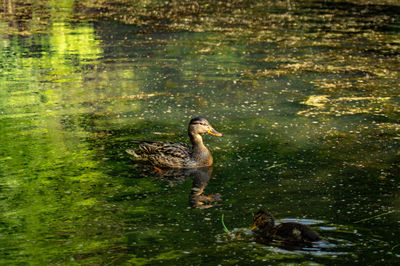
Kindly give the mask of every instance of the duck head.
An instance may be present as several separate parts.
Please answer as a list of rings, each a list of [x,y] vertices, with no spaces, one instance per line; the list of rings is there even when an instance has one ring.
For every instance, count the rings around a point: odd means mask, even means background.
[[[209,134],[220,137],[222,134],[214,129],[211,125],[205,118],[201,117],[197,117],[195,118],[194,118],[190,121],[188,130],[189,134],[189,135],[202,134],[208,133]]]
[[[261,209],[254,215],[253,220],[253,227],[250,229],[256,233],[261,234],[268,234],[273,231],[274,225],[274,219],[272,215],[268,211]]]

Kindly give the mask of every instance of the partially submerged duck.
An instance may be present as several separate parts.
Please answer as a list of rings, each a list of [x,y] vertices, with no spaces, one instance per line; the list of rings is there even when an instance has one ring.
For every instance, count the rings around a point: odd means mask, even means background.
[[[267,211],[263,210],[259,210],[253,217],[253,227],[251,228],[256,235],[257,239],[261,242],[267,242],[273,239],[281,240],[282,241],[293,244],[307,244],[321,240],[317,232],[316,232],[306,225],[294,222],[290,222],[282,223],[276,226],[274,220],[273,216]]]
[[[132,155],[137,159],[151,162],[155,166],[163,168],[165,167],[170,168],[191,168],[209,166],[213,165],[213,158],[210,151],[204,146],[201,134],[207,133],[216,136],[222,136],[222,134],[215,130],[205,118],[201,117],[196,117],[191,120],[189,124],[188,131],[189,137],[192,145],[191,147],[185,143],[175,142],[148,141],[138,140],[133,142],[139,145],[138,150],[127,149],[126,152]]]

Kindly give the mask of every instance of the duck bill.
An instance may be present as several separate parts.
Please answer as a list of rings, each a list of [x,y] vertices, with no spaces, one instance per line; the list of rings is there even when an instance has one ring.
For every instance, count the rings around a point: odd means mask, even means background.
[[[212,135],[221,137],[223,135],[221,133],[212,128],[210,129],[209,129],[207,133],[211,134]]]
[[[259,228],[255,225],[253,225],[250,229],[252,231],[254,231]]]

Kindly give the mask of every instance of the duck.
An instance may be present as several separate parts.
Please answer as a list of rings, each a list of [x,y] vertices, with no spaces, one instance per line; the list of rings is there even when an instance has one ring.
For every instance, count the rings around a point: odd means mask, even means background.
[[[253,220],[253,226],[251,229],[255,234],[258,242],[268,242],[274,239],[287,243],[292,244],[310,244],[321,240],[319,234],[306,225],[294,222],[288,222],[279,224],[275,226],[274,218],[271,213],[265,210],[261,209],[254,215]]]
[[[185,143],[177,142],[148,141],[144,140],[134,140],[133,143],[138,144],[138,149],[127,149],[126,152],[134,157],[135,159],[149,162],[156,168],[193,168],[211,166],[213,163],[213,158],[211,153],[203,143],[202,134],[208,134],[220,137],[223,135],[213,128],[209,122],[203,117],[199,116],[190,120],[188,128],[188,134],[192,147]]]

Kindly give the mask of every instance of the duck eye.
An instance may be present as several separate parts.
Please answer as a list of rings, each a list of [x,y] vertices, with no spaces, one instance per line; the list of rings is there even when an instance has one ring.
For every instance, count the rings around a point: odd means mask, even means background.
[[[208,126],[208,125],[202,122],[196,122],[198,123],[193,123],[193,125],[197,125]]]

